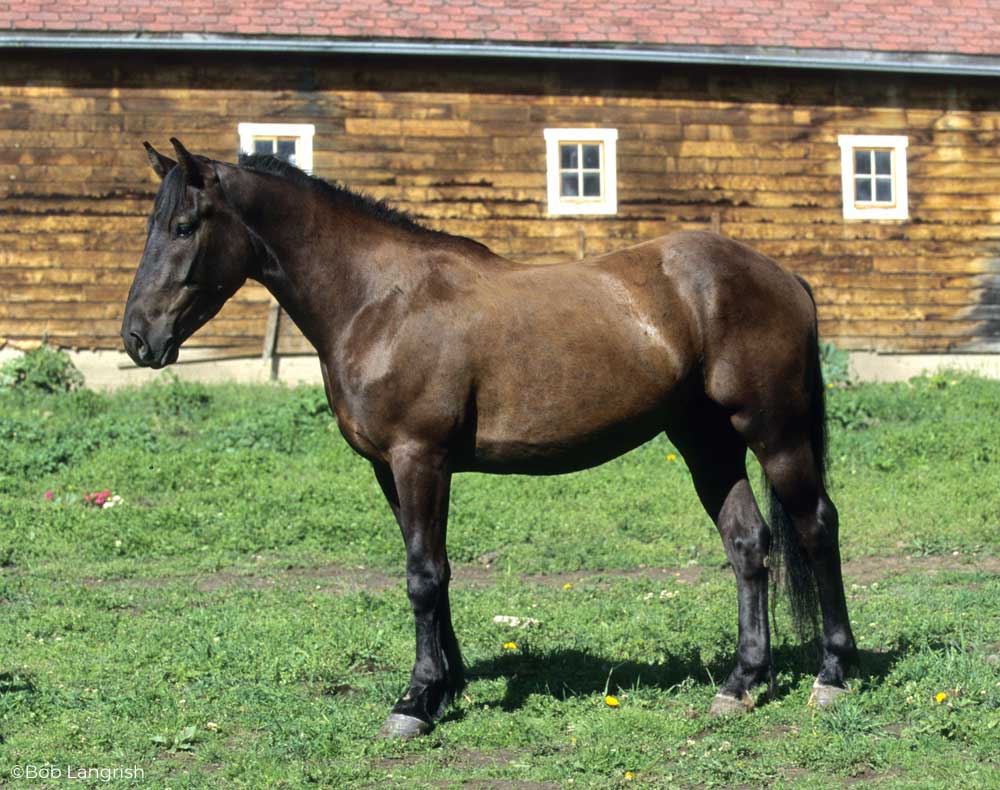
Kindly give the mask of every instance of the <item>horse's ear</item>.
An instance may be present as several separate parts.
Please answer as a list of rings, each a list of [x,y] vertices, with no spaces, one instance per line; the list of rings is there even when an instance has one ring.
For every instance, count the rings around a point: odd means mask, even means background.
[[[171,169],[177,165],[177,162],[159,153],[147,140],[143,142],[150,163],[157,176],[162,180]]]
[[[205,185],[205,177],[212,174],[212,171],[203,158],[200,163],[175,137],[170,139],[178,158],[178,163],[182,169],[187,184],[197,189],[203,189]]]

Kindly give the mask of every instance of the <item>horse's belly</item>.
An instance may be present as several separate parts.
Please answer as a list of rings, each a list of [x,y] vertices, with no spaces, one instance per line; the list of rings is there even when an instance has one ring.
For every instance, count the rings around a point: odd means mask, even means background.
[[[510,437],[505,438],[477,437],[474,455],[459,465],[459,471],[474,471],[501,474],[529,474],[550,475],[568,473],[600,465],[635,448],[656,436],[662,429],[662,424],[656,419],[646,419],[615,426],[614,428],[584,436],[568,437],[546,442],[535,439]]]
[[[660,381],[655,384],[627,377],[606,381],[602,387],[580,381],[575,386],[536,388],[527,383],[520,389],[506,388],[506,401],[478,398],[474,448],[468,467],[478,471],[547,474],[570,472],[601,464],[644,443],[663,430],[672,390],[671,382]]]

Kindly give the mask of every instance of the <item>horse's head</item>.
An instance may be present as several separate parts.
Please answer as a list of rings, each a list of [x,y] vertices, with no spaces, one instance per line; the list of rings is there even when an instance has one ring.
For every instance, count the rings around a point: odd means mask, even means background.
[[[226,201],[219,175],[219,164],[203,157],[193,156],[175,139],[171,139],[178,158],[177,162],[159,153],[148,143],[144,144],[152,167],[161,179],[161,185],[148,221],[146,244],[126,304],[121,334],[128,354],[137,365],[159,369],[176,361],[180,345],[219,311],[223,305],[246,281],[252,262],[253,247],[248,230]]]

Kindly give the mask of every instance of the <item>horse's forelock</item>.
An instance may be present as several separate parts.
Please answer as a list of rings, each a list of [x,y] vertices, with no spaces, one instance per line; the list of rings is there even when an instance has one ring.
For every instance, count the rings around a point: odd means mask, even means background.
[[[185,182],[183,174],[179,167],[174,167],[163,178],[160,189],[155,198],[153,213],[155,219],[162,221],[167,221],[177,212],[185,193]]]

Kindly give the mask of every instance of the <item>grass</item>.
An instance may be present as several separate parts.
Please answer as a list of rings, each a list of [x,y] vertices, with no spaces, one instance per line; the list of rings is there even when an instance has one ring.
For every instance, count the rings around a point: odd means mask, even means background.
[[[776,647],[780,696],[745,718],[709,720],[703,712],[728,669],[735,642],[735,588],[717,537],[695,500],[687,471],[664,438],[597,470],[559,478],[461,476],[454,484],[449,552],[457,569],[452,606],[471,682],[464,697],[429,738],[401,745],[372,739],[409,673],[413,646],[398,532],[368,467],[342,441],[317,389],[191,385],[170,381],[113,395],[82,391],[59,395],[0,395],[0,783],[34,788],[45,781],[13,777],[21,768],[142,769],[142,779],[115,779],[115,786],[195,787],[364,786],[605,787],[616,785],[834,787],[853,782],[889,787],[996,787],[1000,775],[1000,382],[941,375],[900,384],[830,390],[832,492],[840,510],[852,617],[864,658],[855,692],[829,711],[806,708],[816,660],[790,638],[789,616],[779,605]],[[125,498],[108,511],[81,505],[82,495],[106,488]],[[493,623],[496,613],[536,618],[541,624],[520,630]],[[108,786],[97,774],[83,786]]]

